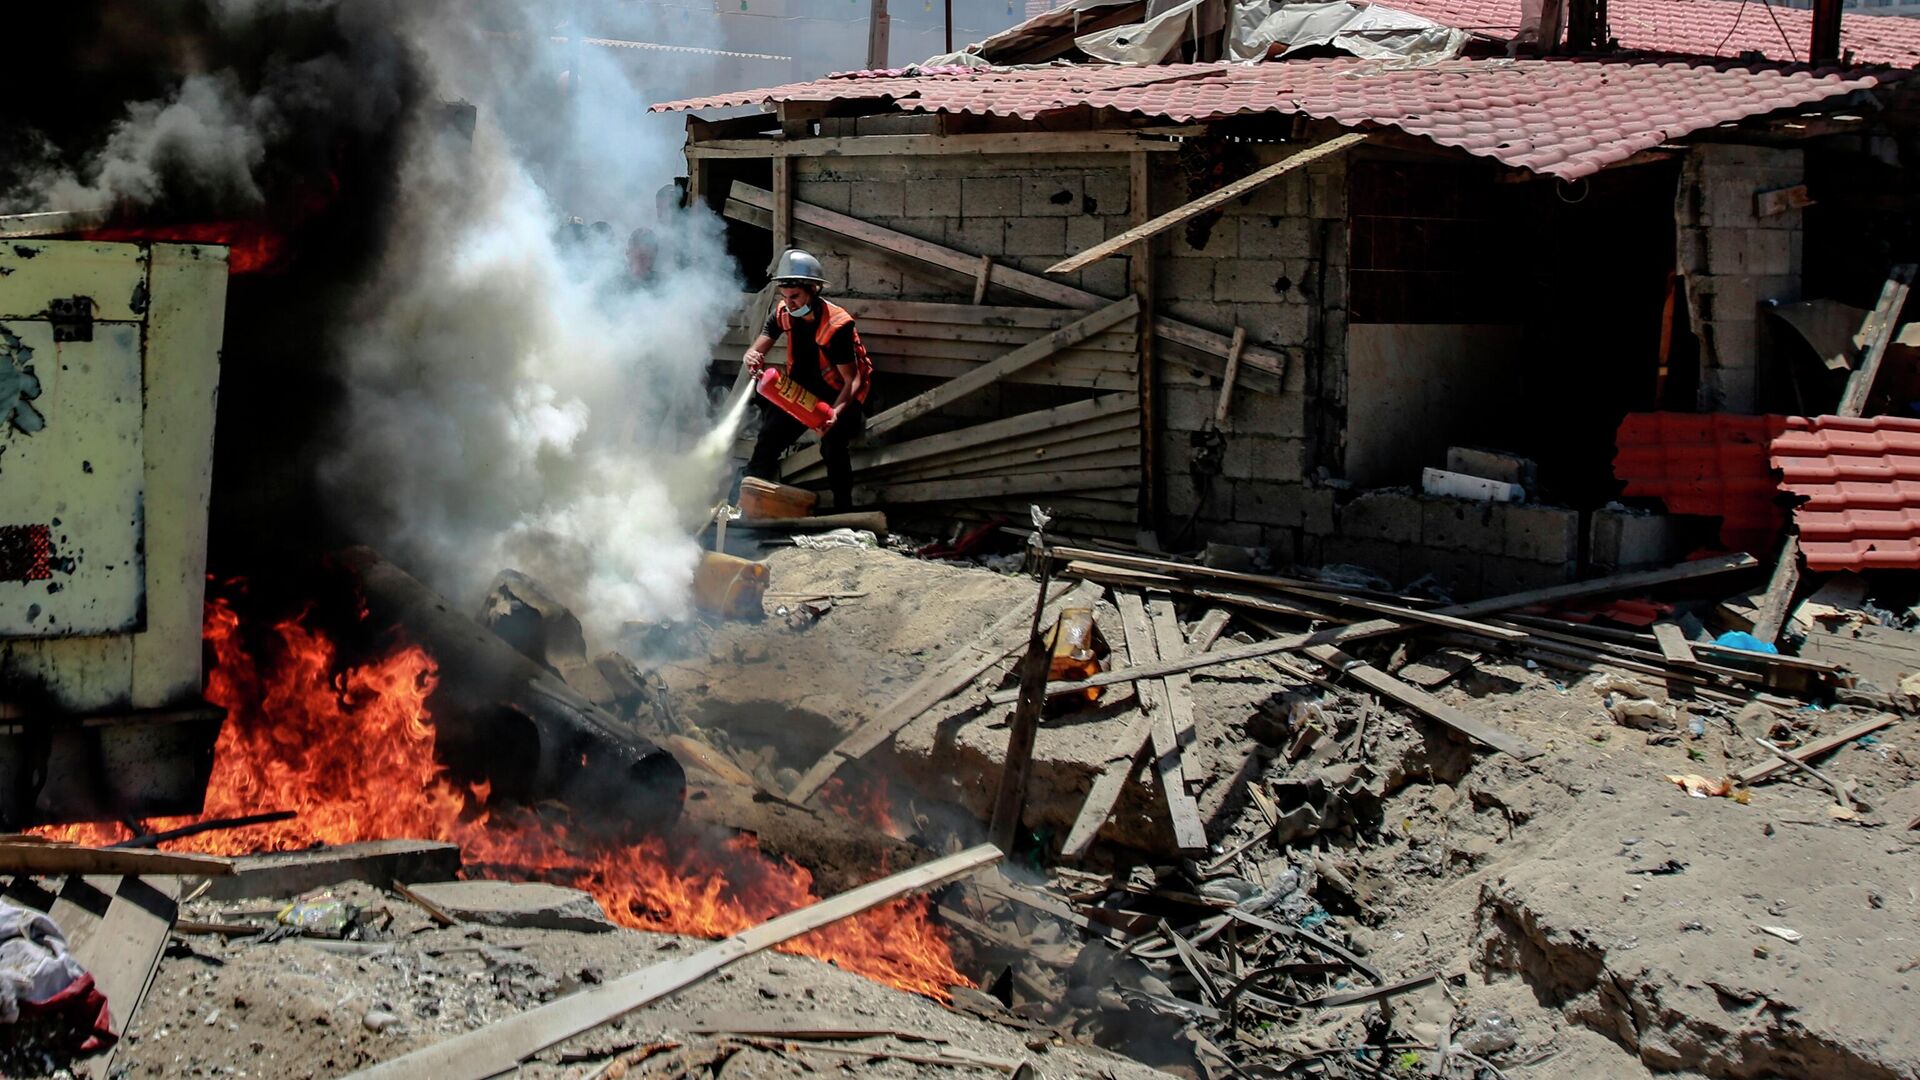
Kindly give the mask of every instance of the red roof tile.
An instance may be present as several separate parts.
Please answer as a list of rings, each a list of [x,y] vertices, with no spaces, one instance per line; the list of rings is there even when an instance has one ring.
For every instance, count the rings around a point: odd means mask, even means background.
[[[1782,473],[1781,488],[1808,500],[1794,511],[1802,552],[1810,569],[1821,570],[1884,568],[1920,568],[1920,420],[1889,417],[1855,418],[1826,416],[1788,419],[1786,430],[1772,439],[1772,466]]]
[[[1661,498],[1670,512],[1720,517],[1720,541],[1730,549],[1762,554],[1774,545],[1787,517],[1768,463],[1768,442],[1789,423],[1786,417],[1727,414],[1637,413],[1624,418],[1617,435],[1613,475],[1626,484],[1624,495]]]
[[[1753,0],[1608,0],[1608,27],[1623,49],[1680,55],[1734,57],[1757,53],[1775,61],[1805,61],[1811,37],[1811,11]],[[1858,64],[1912,67],[1920,64],[1920,20],[1848,11],[1842,19],[1842,48]],[[1520,23],[1521,0],[1393,0],[1387,6],[1500,41],[1512,39]]]
[[[1748,65],[1555,60],[1460,59],[1411,68],[1346,57],[1245,65],[1221,63],[1141,67],[1080,65],[889,78],[839,78],[654,105],[656,112],[784,102],[822,102],[846,99],[891,99],[901,110],[1032,117],[1076,106],[1105,108],[1184,123],[1252,113],[1301,113],[1347,126],[1386,125],[1513,166],[1567,178],[1588,175],[1663,142],[1723,123],[1809,103],[1879,85],[1875,74]]]

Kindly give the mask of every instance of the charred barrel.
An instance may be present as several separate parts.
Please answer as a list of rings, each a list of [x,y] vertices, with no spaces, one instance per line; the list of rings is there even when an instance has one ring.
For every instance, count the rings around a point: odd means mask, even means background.
[[[358,582],[371,620],[395,627],[432,656],[439,667],[439,683],[428,703],[435,728],[436,757],[461,779],[490,781],[493,795],[529,804],[555,798],[579,812],[645,827],[662,827],[678,819],[687,785],[684,772],[673,756],[600,708],[480,624],[455,610],[447,600],[367,547],[342,551],[334,560]]]

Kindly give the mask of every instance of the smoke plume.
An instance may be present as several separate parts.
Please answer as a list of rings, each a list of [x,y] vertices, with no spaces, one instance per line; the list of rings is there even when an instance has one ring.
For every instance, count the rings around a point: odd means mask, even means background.
[[[677,89],[674,82],[647,84],[648,56],[579,45],[605,19],[628,37],[648,33],[638,6],[604,1],[393,5],[364,0],[207,0],[120,8],[125,17],[164,21],[161,93],[125,103],[101,135],[76,142],[42,138],[30,166],[15,169],[5,203],[14,210],[162,207],[226,214],[259,211],[287,187],[284,174],[308,175],[342,128],[391,138],[390,180],[373,251],[344,310],[318,329],[340,405],[321,445],[309,448],[331,523],[464,603],[509,566],[539,578],[604,640],[622,621],[683,615],[697,552],[690,530],[713,500],[737,415],[716,418],[703,385],[710,345],[721,334],[740,287],[710,212],[659,208],[658,194],[680,170],[678,123],[644,109]],[[629,276],[626,239],[636,227],[650,230],[659,251],[652,276]],[[313,47],[287,51],[288,27]],[[570,216],[606,226],[564,228]]]

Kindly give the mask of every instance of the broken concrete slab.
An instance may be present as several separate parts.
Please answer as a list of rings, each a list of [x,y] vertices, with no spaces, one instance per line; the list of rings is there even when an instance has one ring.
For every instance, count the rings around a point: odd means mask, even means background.
[[[362,881],[384,889],[396,881],[408,884],[452,880],[462,866],[459,848],[451,843],[398,839],[340,845],[297,852],[286,852],[235,858],[233,875],[210,879],[213,883],[206,895],[213,900],[290,897],[346,881]]]
[[[602,932],[615,929],[595,899],[585,891],[541,882],[511,882],[484,880],[442,882],[415,886],[413,891],[462,922],[489,926]]]

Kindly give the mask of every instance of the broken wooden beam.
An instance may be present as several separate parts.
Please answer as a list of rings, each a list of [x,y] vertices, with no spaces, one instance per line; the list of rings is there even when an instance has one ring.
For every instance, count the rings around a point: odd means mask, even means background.
[[[1135,684],[1143,708],[1151,720],[1148,729],[1153,746],[1155,768],[1167,807],[1176,845],[1185,851],[1204,851],[1208,844],[1197,806],[1187,789],[1182,747],[1173,715],[1174,706],[1165,677],[1143,678]],[[1122,590],[1114,592],[1114,600],[1120,614],[1130,660],[1135,667],[1156,662],[1162,655],[1144,603],[1139,593]],[[1185,653],[1184,642],[1169,658]]]
[[[846,762],[866,756],[935,704],[962,689],[997,664],[1025,639],[1027,611],[1017,608],[1008,612],[952,657],[934,666],[908,689],[828,751],[786,796],[795,803],[806,803]],[[1092,606],[1102,589],[1088,582],[1057,590],[1041,620],[1056,619],[1063,608]]]
[[[120,848],[98,848],[40,840],[0,841],[0,874],[63,875],[149,875],[228,876],[235,873],[234,863],[224,858]]]
[[[1337,154],[1367,139],[1366,133],[1346,133],[1291,155],[1144,223],[1048,267],[1045,272],[1051,274],[1068,273],[1115,254],[1134,243],[1147,239],[1204,212],[1246,195],[1263,185],[1304,166]]]
[[[576,993],[469,1033],[434,1044],[353,1074],[362,1080],[405,1080],[426,1075],[446,1080],[482,1080],[511,1070],[538,1052],[703,981],[736,962],[794,938],[835,923],[910,892],[937,885],[1000,860],[1002,852],[988,844],[942,858],[777,917],[692,954],[647,967],[593,989]]]
[[[288,897],[347,881],[363,881],[379,888],[389,888],[396,882],[415,883],[452,880],[461,868],[460,848],[450,843],[418,840],[392,839],[332,846],[301,851],[244,856],[232,860],[231,875],[217,879],[207,894],[214,901],[269,897]]]
[[[1064,348],[1084,340],[1138,315],[1140,308],[1139,297],[1129,296],[1098,309],[1080,320],[1035,340],[994,361],[931,389],[871,418],[866,427],[867,438],[876,437],[932,411],[986,388],[1005,375],[1031,365]]]
[[[890,257],[927,264],[972,280],[977,272],[977,257],[810,204],[794,203],[795,224],[861,242]],[[994,286],[1068,308],[1091,309],[1111,303],[1112,299],[996,263],[993,273]],[[1215,362],[1194,365],[1209,375],[1222,375],[1231,337],[1157,314],[1151,319],[1155,335],[1208,356]],[[1287,365],[1286,355],[1263,347],[1247,346],[1242,350],[1239,383],[1255,391],[1278,393]],[[766,227],[771,227],[771,192],[735,180],[725,207],[725,216]]]
[[[1539,756],[1545,752],[1520,738],[1483,722],[1417,688],[1329,646],[1307,648],[1306,654],[1361,684],[1377,694],[1413,710],[1474,741],[1523,761]]]
[[[1786,751],[1800,762],[1808,762],[1895,722],[1899,717],[1888,712]],[[1787,767],[1785,762],[1774,760],[1751,766],[1733,775],[1743,785],[1751,785]]]

